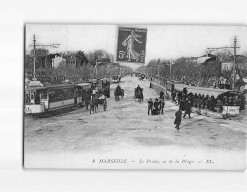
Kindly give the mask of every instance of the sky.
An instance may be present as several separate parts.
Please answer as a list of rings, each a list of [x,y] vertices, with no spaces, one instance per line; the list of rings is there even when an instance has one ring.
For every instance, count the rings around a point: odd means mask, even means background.
[[[247,27],[243,26],[211,26],[203,25],[205,26],[195,25],[139,25],[137,26],[147,28],[146,58],[145,63],[147,64],[149,60],[156,58],[167,59],[175,59],[181,57],[197,57],[205,54],[208,47],[228,47],[233,46],[233,40],[236,35],[237,37],[237,46],[242,47],[237,50],[237,54],[247,54]],[[92,51],[96,49],[103,49],[113,54],[115,53],[116,45],[116,41],[117,25],[85,25],[47,24],[26,24],[26,50],[30,50],[31,48],[33,36],[35,33],[37,44],[61,44],[58,49],[48,48],[51,54],[53,52],[82,50],[86,52]]]

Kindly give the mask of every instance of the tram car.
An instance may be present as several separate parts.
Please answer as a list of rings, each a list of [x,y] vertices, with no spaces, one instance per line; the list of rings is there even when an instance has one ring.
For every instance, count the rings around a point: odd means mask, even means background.
[[[183,92],[184,88],[186,88],[187,92],[187,94],[192,94],[192,95],[201,99],[206,98],[213,100],[216,102],[217,111],[221,113],[222,113],[223,116],[235,116],[239,115],[242,105],[246,103],[242,101],[242,99],[243,93],[234,90],[220,89],[211,88],[197,87],[181,84],[173,84],[173,88],[175,92]],[[222,107],[221,110],[218,106]]]
[[[104,79],[92,79],[86,82],[91,84],[91,88],[94,89],[97,94],[100,92],[104,93],[104,94],[108,99],[110,96],[110,80],[106,78],[102,78]]]
[[[33,116],[38,115],[42,115],[46,113],[56,111],[56,110],[67,109],[71,108],[75,106],[76,98],[75,89],[74,84],[59,84],[55,85],[51,85],[46,87],[29,87],[26,89],[26,93],[25,98],[26,96],[25,105],[25,113]]]
[[[69,111],[78,106],[82,106],[85,102],[84,96],[87,91],[91,91],[91,83],[82,83],[77,85],[71,84],[52,84],[48,86],[30,86],[26,88],[25,95],[25,105],[24,110],[26,115],[35,116],[43,116],[57,114],[63,112]]]
[[[99,80],[101,79],[99,79],[93,78],[95,79],[91,79],[86,82],[86,83],[90,83],[91,84],[91,88],[97,92],[100,90],[102,85],[101,84],[100,82],[99,84]]]
[[[90,83],[78,83],[80,84],[76,84],[75,87],[77,97],[77,101],[76,104],[80,107],[84,106],[85,105],[86,97],[87,99],[89,95],[90,98],[91,94],[92,90],[91,91],[92,87],[92,84]]]

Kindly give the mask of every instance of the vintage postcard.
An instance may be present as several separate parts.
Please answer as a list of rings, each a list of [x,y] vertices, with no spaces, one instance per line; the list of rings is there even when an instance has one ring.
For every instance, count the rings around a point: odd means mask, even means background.
[[[88,25],[48,24],[25,24],[24,86],[24,123],[23,138],[24,168],[80,169],[157,169],[180,170],[246,170],[246,146],[247,118],[246,96],[247,90],[247,28],[243,26],[157,25]]]

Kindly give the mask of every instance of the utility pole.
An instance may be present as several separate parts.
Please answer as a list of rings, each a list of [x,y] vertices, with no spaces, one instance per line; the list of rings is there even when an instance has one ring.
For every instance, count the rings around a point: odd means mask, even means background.
[[[33,38],[33,56],[34,60],[33,65],[34,65],[33,80],[35,81],[37,80],[36,75],[36,47],[51,47],[56,48],[60,45],[62,44],[57,44],[43,45],[37,45],[36,42],[36,38],[34,33]]]
[[[234,54],[233,69],[233,79],[232,88],[234,91],[234,87],[236,86],[234,86],[235,80],[235,75],[236,77],[235,73],[236,59],[236,47],[237,39],[235,35],[234,42]]]
[[[95,76],[97,79],[97,71],[98,61],[96,57],[96,59],[95,72]]]
[[[160,64],[158,64],[158,84],[160,81],[160,75],[159,70]]]
[[[172,64],[172,60],[170,58],[170,82],[172,79],[171,68]]]
[[[33,40],[33,54],[34,62],[33,63],[34,67],[33,72],[34,70],[33,75],[33,79],[34,81],[37,80],[36,77],[36,69],[35,71],[36,65],[36,43],[35,45],[36,41],[35,35],[34,33]]]

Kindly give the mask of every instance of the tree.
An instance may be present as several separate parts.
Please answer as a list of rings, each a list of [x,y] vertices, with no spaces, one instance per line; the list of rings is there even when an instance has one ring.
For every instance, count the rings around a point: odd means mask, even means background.
[[[88,63],[88,60],[86,56],[83,51],[77,51],[75,55],[76,59],[77,60],[79,64],[78,64],[80,67]]]
[[[96,50],[92,52],[89,52],[87,55],[87,57],[89,61],[92,65],[95,65],[96,64],[96,60],[100,59],[101,58],[109,58],[111,60],[114,60],[113,55],[108,53],[107,51],[100,49]],[[114,61],[110,61],[112,62]]]
[[[46,68],[45,65],[47,63],[46,58],[49,54],[49,51],[46,49],[41,48],[37,48],[35,51],[36,57],[35,68],[37,73],[41,72],[43,71],[38,69],[44,69]],[[34,51],[33,49],[29,52],[25,51],[25,60],[24,62],[25,72],[29,73],[33,73],[34,65]]]

